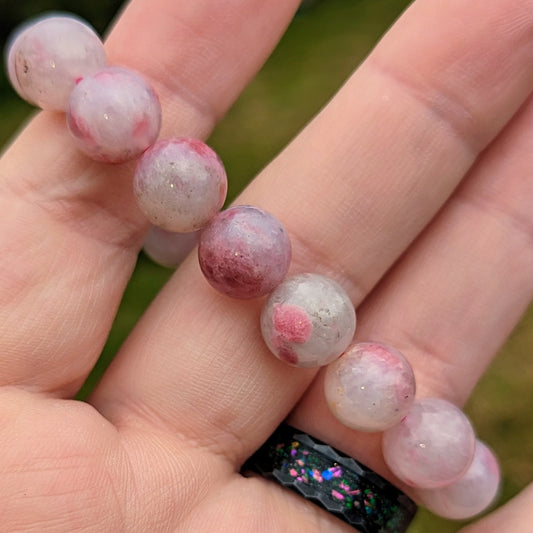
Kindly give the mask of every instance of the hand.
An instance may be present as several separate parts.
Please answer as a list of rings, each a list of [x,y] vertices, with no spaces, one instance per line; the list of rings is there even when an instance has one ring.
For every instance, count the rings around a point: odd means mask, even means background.
[[[342,449],[394,481],[382,462],[378,435],[357,435],[335,421],[324,403],[320,372],[289,368],[267,352],[258,329],[259,302],[233,301],[214,292],[201,276],[194,257],[179,269],[136,327],[87,404],[72,399],[100,354],[147,227],[131,196],[131,165],[107,166],[91,162],[73,148],[62,116],[43,112],[32,121],[0,162],[0,240],[5,259],[0,268],[1,409],[0,504],[3,531],[251,532],[352,530],[326,513],[263,479],[245,479],[238,473],[241,465],[288,414],[292,424]],[[533,2],[526,0],[470,2],[418,0],[319,116],[268,166],[238,200],[268,209],[289,229],[293,244],[292,272],[311,271],[331,275],[344,286],[359,309],[358,340],[380,339],[399,348],[414,366],[420,396],[441,396],[461,405],[529,303],[533,288],[531,142],[533,107],[526,101],[533,85]],[[133,0],[106,43],[111,61],[143,71],[158,91],[164,110],[163,135],[206,137],[268,55],[298,6],[298,0],[211,2],[204,0]],[[524,531],[533,494],[530,488],[506,507],[468,531]]]

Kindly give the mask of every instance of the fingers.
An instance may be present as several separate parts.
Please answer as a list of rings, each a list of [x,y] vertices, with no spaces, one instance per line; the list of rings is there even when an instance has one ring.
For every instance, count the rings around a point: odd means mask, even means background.
[[[533,250],[531,243],[533,216],[530,209],[533,187],[529,169],[533,163],[529,148],[533,138],[533,100],[530,100],[506,130],[481,159],[439,215],[403,258],[359,309],[358,340],[376,340],[391,344],[404,353],[414,368],[417,384],[417,397],[434,396],[445,398],[459,405],[464,404],[476,383],[524,312],[533,297]],[[376,436],[358,437],[335,421],[324,401],[322,379],[318,379],[293,415],[293,423],[370,464],[385,474],[389,474],[381,462],[379,447],[372,449],[367,444],[380,440]]]
[[[520,106],[531,90],[531,75],[518,65],[533,51],[527,37],[527,16],[521,3],[514,1],[506,4],[507,14],[500,12],[502,5],[491,4],[481,20],[468,11],[474,7],[454,2],[436,9],[433,2],[416,2],[318,118],[291,145],[288,153],[274,161],[246,194],[245,200],[259,202],[291,225],[292,237],[296,241],[294,262],[302,269],[315,262],[328,273],[341,276],[358,302],[381,276],[384,266],[390,266],[448,197],[480,152]],[[509,84],[509,74],[495,71],[512,48],[516,53],[509,68],[521,72],[520,79],[513,76],[515,83]],[[271,193],[283,189],[283,196]]]
[[[277,0],[267,3],[256,0],[239,0],[231,2],[193,1],[170,2],[166,0],[136,0],[130,4],[106,43],[112,62],[137,69],[151,80],[164,104],[164,123],[162,135],[187,135],[205,138],[237,97],[267,57],[290,21],[299,2]]]
[[[99,355],[133,266],[146,224],[136,207],[131,190],[132,165],[108,166],[92,163],[74,149],[62,116],[52,113],[41,113],[5,155],[0,164],[0,246],[9,260],[0,265],[0,335],[1,341],[0,384],[14,384],[67,396],[74,394]],[[146,74],[160,93],[164,117],[164,134],[205,136],[267,57],[298,5],[297,1],[261,2],[257,0],[240,0],[228,3],[204,1],[183,2],[136,0],[131,3],[111,34],[107,46],[111,63],[119,62]]]
[[[432,2],[417,2],[329,105],[303,133],[251,186],[238,201],[258,204],[276,214],[288,228],[294,243],[293,271],[317,271],[335,276],[359,302],[448,198],[482,148],[519,107],[530,90],[532,73],[525,68],[533,53],[532,42],[526,37],[533,21],[524,2],[494,2],[484,11],[460,1],[443,4],[437,14],[431,14]],[[93,398],[97,407],[118,424],[141,418],[230,458],[236,466],[260,444],[296,402],[313,377],[313,372],[291,369],[274,359],[265,348],[258,331],[259,302],[235,302],[214,293],[201,277],[193,259],[175,275],[132,334]],[[512,76],[497,69],[498,63],[513,51]],[[468,21],[468,31],[457,25],[457,20]],[[422,62],[420,49],[428,56]]]

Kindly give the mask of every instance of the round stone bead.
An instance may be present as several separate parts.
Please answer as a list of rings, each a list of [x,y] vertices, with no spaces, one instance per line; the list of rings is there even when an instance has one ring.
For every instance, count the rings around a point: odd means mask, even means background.
[[[327,365],[340,356],[352,341],[356,324],[356,317],[353,305],[344,289],[334,281],[324,276],[316,274],[301,274],[286,279],[269,297],[263,308],[261,316],[261,328],[263,337],[267,345],[274,355],[283,361],[294,366],[305,367],[314,367]]]
[[[168,232],[156,226],[152,226],[147,235],[143,247],[143,251],[151,260],[160,265],[169,268],[177,268],[198,243],[200,231],[189,233],[182,233]]]
[[[382,431],[398,423],[408,412],[415,398],[415,378],[410,364],[398,350],[380,343],[367,342],[353,345],[336,361],[329,365],[325,377],[325,392],[326,400],[333,414],[346,426],[361,431]]]
[[[157,96],[148,83],[137,73],[121,67],[109,67],[81,80],[71,93],[67,110],[67,123],[79,149],[95,160],[110,163],[121,163],[138,156],[156,141],[161,125],[161,107]]]
[[[282,281],[287,272],[291,257],[291,245],[289,237],[283,226],[274,216],[256,207],[243,205],[232,207],[218,214],[205,228],[201,234],[198,252],[200,267],[208,282],[217,290],[232,297],[244,299],[256,298],[269,293]]]
[[[70,94],[76,85],[82,78],[92,75],[106,66],[106,57],[103,44],[93,29],[84,22],[72,16],[48,16],[27,24],[16,33],[11,41],[7,57],[7,69],[10,80],[14,88],[23,99],[44,109],[50,110],[65,111]]]
[[[477,441],[474,459],[466,473],[458,480],[451,484],[441,488],[429,490],[421,490],[417,491],[421,503],[434,513],[443,517],[456,520],[470,518],[482,512],[490,506],[496,498],[499,491],[500,481],[500,469],[496,458],[493,453],[484,443]]]
[[[186,233],[195,231],[205,226],[221,209],[225,201],[227,190],[227,179],[224,167],[219,157],[211,148],[199,140],[184,138],[177,138],[158,142],[144,153],[138,163],[134,178],[134,192],[139,206],[152,223],[168,231]]]
[[[463,412],[451,403],[442,399],[431,398],[416,399],[410,410],[400,423],[385,431],[383,435],[383,453],[386,463],[394,474],[408,485],[420,488],[438,488],[454,482],[464,475],[473,460],[475,448],[475,435],[469,420]]]

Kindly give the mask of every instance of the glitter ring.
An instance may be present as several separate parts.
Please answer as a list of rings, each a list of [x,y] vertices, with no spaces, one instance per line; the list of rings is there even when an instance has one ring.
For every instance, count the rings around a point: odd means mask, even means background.
[[[295,492],[364,533],[405,533],[417,510],[416,504],[405,494],[386,480],[356,460],[345,455],[317,439],[286,424],[282,424],[256,453],[243,466],[242,473],[255,472]]]

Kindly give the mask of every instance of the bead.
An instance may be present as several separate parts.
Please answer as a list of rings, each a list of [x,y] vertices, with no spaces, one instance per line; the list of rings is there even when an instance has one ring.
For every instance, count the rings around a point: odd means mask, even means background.
[[[400,423],[385,431],[383,435],[383,452],[386,463],[394,474],[408,485],[420,488],[437,488],[454,482],[464,474],[472,462],[475,449],[475,437],[471,424],[462,411],[448,401],[435,398],[423,398],[415,401],[410,410]]]
[[[161,108],[156,94],[145,80],[133,71],[119,67],[109,67],[81,80],[71,93],[67,110],[67,124],[76,141],[78,148],[95,160],[110,163],[121,163],[138,156],[156,141],[161,125]]]
[[[205,226],[221,209],[225,201],[227,189],[227,179],[223,164],[215,152],[207,145],[197,139],[176,138],[160,141],[146,151],[138,163],[134,178],[134,192],[140,208],[152,223],[168,231],[184,233],[192,232]]]
[[[487,509],[496,498],[499,491],[500,481],[500,469],[496,458],[491,450],[481,441],[477,441],[474,459],[466,473],[457,481],[447,486],[437,489],[417,491],[421,502],[432,512],[446,518],[459,520],[470,518]]]
[[[380,343],[368,342],[353,345],[336,361],[329,365],[325,377],[325,394],[327,403],[335,416],[346,426],[361,431],[382,431],[398,423],[408,412],[415,398],[415,378],[410,364],[398,350]]]
[[[82,21],[71,16],[49,16],[25,25],[11,40],[7,58],[7,69],[10,80],[14,88],[23,99],[46,110],[65,111],[71,91],[82,78],[92,75],[106,66],[106,57],[103,44],[92,28]]]
[[[184,233],[180,233],[168,232],[153,225],[147,235],[143,247],[143,251],[151,260],[160,265],[169,268],[175,268],[181,264],[186,257],[198,243],[200,232]]]
[[[347,294],[341,286],[329,278],[316,274],[301,274],[286,279],[270,296],[263,308],[261,316],[261,328],[263,337],[267,345],[274,355],[283,361],[294,366],[305,367],[314,367],[328,364],[341,355],[351,342],[355,331],[356,317],[354,308]]]
[[[232,207],[218,214],[209,224],[201,234],[198,252],[200,267],[208,282],[217,290],[232,297],[244,299],[260,297],[270,292],[281,282],[289,267],[291,256],[291,244],[287,232],[279,221],[269,213],[255,207],[243,205]]]

